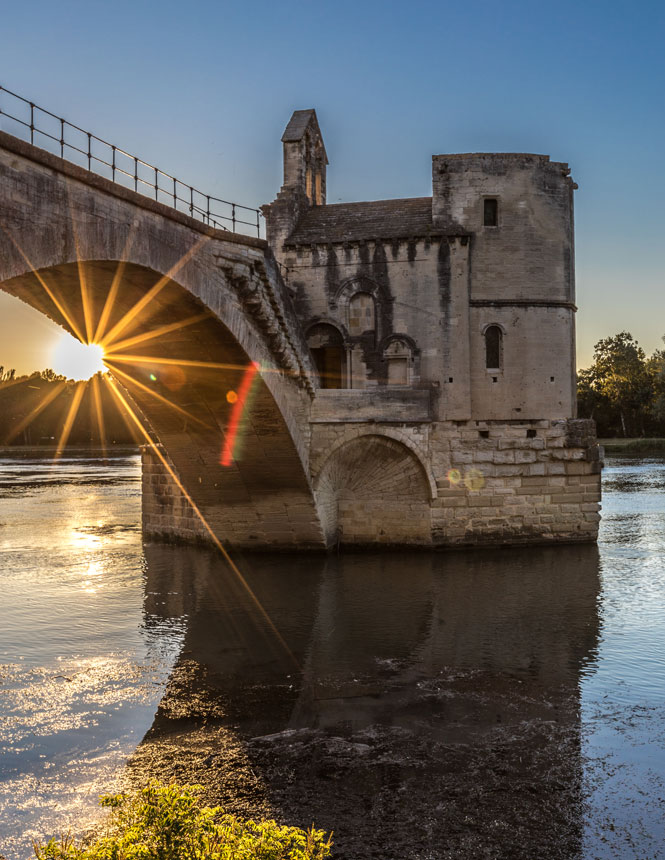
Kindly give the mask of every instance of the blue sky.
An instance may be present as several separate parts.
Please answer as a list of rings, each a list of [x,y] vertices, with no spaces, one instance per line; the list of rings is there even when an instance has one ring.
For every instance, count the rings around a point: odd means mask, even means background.
[[[665,59],[665,4],[653,2],[449,2],[370,0],[251,2],[88,2],[28,0],[3,7],[0,31],[0,83],[210,193],[255,206],[273,199],[281,183],[281,133],[293,109],[316,107],[329,156],[328,201],[429,195],[432,153],[476,151],[530,151],[568,162],[580,187],[576,197],[578,315],[578,365],[589,365],[596,340],[627,328],[648,352],[660,347],[665,330],[665,172],[663,168]],[[25,372],[46,365],[54,337],[47,323],[5,296],[0,296],[0,363]]]

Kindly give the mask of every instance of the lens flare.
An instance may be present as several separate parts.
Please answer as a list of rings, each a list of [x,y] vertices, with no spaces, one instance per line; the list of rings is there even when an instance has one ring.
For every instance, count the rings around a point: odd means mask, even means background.
[[[447,477],[451,485],[457,486],[461,482],[462,478],[461,472],[457,469],[452,468],[447,472]]]
[[[241,382],[235,401],[228,401],[233,403],[233,407],[226,435],[220,462],[222,466],[230,466],[233,460],[233,456],[241,421],[246,404],[254,379],[261,366],[256,362],[252,362],[246,369]]]
[[[465,474],[464,479],[464,483],[468,490],[473,491],[479,491],[484,487],[485,481],[484,475],[477,469],[469,469]]]
[[[100,344],[84,344],[65,332],[56,345],[52,355],[53,370],[57,373],[77,381],[87,380],[99,372],[105,372],[106,368],[103,361],[104,351]]]

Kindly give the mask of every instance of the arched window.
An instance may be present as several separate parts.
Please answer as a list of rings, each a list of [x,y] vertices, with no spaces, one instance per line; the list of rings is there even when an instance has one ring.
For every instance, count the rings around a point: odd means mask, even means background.
[[[311,327],[307,334],[307,342],[319,373],[322,388],[336,389],[345,387],[345,352],[343,338],[339,330],[330,324],[320,323]]]
[[[387,385],[408,385],[410,381],[411,350],[407,343],[399,339],[396,339],[391,341],[384,351],[384,355],[387,363]]]
[[[497,370],[502,369],[502,345],[503,333],[501,328],[497,325],[490,325],[484,330],[485,346],[485,353],[486,369]]]
[[[374,331],[375,327],[375,310],[374,299],[369,293],[363,292],[358,292],[350,299],[348,307],[348,322],[349,334],[353,336],[358,336],[368,331]]]

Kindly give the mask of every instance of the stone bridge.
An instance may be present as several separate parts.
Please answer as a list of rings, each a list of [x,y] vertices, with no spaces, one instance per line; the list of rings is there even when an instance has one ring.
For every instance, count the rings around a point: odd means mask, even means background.
[[[9,135],[0,132],[0,288],[32,306],[85,342],[105,341],[113,378],[137,408],[139,418],[218,539],[244,547],[323,547],[324,537],[311,483],[309,410],[317,375],[277,265],[265,241],[215,229]],[[205,534],[198,517],[156,455],[144,454],[144,525],[148,532],[190,537]]]
[[[339,205],[325,204],[325,153],[314,111],[296,111],[284,135],[285,183],[276,200],[264,208],[270,242],[219,230],[6,134],[0,134],[0,288],[27,302],[86,342],[102,342],[115,389],[135,407],[136,422],[149,441],[143,452],[143,527],[147,535],[222,541],[241,548],[323,548],[335,545],[487,545],[596,540],[599,519],[600,463],[593,422],[575,419],[572,251],[572,186],[567,165],[532,155],[434,156],[433,197]],[[500,290],[489,272],[507,279]],[[279,265],[290,275],[286,286]]]

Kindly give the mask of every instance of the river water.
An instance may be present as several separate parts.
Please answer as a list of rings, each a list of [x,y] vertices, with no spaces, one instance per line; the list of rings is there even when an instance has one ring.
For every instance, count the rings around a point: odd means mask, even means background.
[[[454,552],[235,557],[243,577],[239,579],[213,550],[142,542],[140,527],[140,466],[138,456],[123,453],[105,461],[90,454],[66,455],[57,463],[26,454],[0,457],[0,852],[9,860],[31,857],[31,842],[68,829],[81,833],[98,821],[97,795],[154,777],[201,782],[205,799],[242,814],[268,815],[289,823],[335,830],[336,858],[369,858],[665,858],[665,462],[653,459],[608,461],[603,478],[603,517],[599,545]]]

